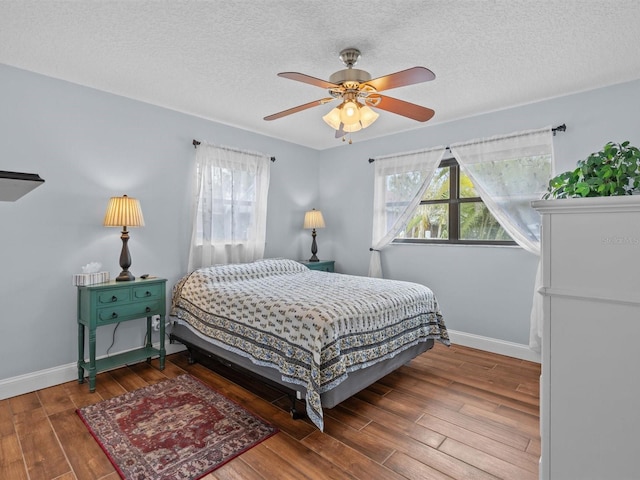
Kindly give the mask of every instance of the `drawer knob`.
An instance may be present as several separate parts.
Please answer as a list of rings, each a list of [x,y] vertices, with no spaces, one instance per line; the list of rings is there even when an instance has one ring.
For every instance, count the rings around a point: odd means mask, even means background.
[[[151,312],[151,308],[147,306],[145,310],[147,313]]]
[[[145,296],[151,296],[151,292],[150,291],[146,291],[145,294]]]
[[[115,319],[116,317],[117,319],[118,315],[116,312],[113,312],[111,316],[111,318]]]
[[[115,302],[117,301],[117,297],[115,295],[111,297],[111,302]]]

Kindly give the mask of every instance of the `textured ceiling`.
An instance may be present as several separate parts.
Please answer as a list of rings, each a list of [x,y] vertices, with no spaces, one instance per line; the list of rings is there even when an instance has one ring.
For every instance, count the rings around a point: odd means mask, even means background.
[[[435,118],[424,124],[382,110],[379,120],[369,128],[353,134],[353,141],[381,136],[580,91],[640,78],[640,0],[581,0],[543,1],[523,0],[459,1],[399,0],[339,1],[242,0],[179,1],[175,0],[79,1],[0,0],[0,62],[5,64],[161,106],[318,149],[340,145],[320,117],[338,103],[320,106],[268,123],[262,117],[327,96],[321,88],[277,77],[277,72],[296,71],[327,80],[332,73],[344,68],[337,55],[346,47],[358,47],[363,55],[356,68],[368,71],[374,78],[415,66],[424,66],[436,73],[436,80],[384,92],[388,95],[435,109]]]

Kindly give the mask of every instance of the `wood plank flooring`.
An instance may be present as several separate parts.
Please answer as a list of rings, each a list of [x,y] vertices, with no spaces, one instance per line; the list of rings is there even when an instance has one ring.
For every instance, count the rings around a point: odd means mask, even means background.
[[[156,359],[150,365],[142,363],[99,374],[95,394],[88,393],[88,385],[71,382],[0,401],[0,478],[16,480],[117,480],[119,476],[75,413],[76,408],[188,372],[277,426],[279,433],[206,476],[205,480],[340,479],[378,480],[429,479],[496,479],[533,480],[538,478],[539,439],[539,364],[532,363],[459,346],[445,347],[437,343],[434,348],[333,409],[325,410],[325,431],[321,432],[307,420],[292,420],[288,412],[289,401],[280,392],[218,365],[212,370],[198,363],[189,366],[185,352],[168,356],[165,371],[158,371]]]

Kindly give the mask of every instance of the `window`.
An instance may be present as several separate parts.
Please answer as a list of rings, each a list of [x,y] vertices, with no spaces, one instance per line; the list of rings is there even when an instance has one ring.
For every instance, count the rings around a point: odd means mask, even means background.
[[[211,241],[226,244],[248,241],[256,203],[256,171],[246,170],[241,167],[229,168],[213,166],[207,166],[210,170],[207,174],[212,195],[208,198],[206,194],[201,194],[199,198],[196,230],[199,243],[202,244],[206,237],[210,236]],[[210,210],[206,208],[206,204],[209,199],[211,200]]]
[[[194,204],[191,246],[189,254],[189,269],[223,263],[234,263],[249,262],[263,257],[265,245],[267,197],[269,182],[269,156],[201,143],[196,150],[195,200]]]
[[[445,243],[468,244],[517,245],[489,211],[477,192],[470,178],[462,172],[454,157],[443,160],[435,171],[432,179],[424,194],[418,207],[405,228],[396,238],[395,242],[416,243]],[[397,208],[392,202],[387,204],[388,209]]]

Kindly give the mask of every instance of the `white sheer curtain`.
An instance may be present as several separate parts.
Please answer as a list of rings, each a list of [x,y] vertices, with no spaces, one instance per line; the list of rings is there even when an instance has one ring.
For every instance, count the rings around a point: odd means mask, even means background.
[[[446,148],[441,146],[426,150],[375,158],[373,229],[369,276],[374,277],[382,277],[380,250],[391,242],[405,226],[414,212],[430,182],[437,167],[442,159]]]
[[[457,143],[450,146],[450,150],[462,169],[472,181],[478,193],[489,210],[500,224],[521,247],[534,254],[540,256],[540,218],[538,213],[530,207],[531,201],[540,199],[546,191],[552,174],[553,164],[553,138],[551,126],[542,129],[519,132],[508,135]],[[542,296],[537,292],[541,286],[540,265],[536,277],[530,328],[530,348],[536,351],[540,351],[543,315],[542,306]]]
[[[196,164],[194,200],[192,208],[192,235],[188,265],[189,271],[202,267],[218,264],[249,262],[264,257],[266,229],[267,198],[270,175],[270,158],[264,154],[213,145],[202,142],[196,149],[195,160]]]

